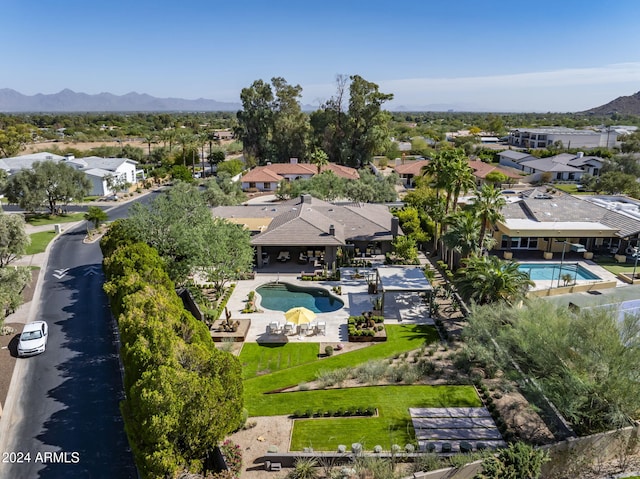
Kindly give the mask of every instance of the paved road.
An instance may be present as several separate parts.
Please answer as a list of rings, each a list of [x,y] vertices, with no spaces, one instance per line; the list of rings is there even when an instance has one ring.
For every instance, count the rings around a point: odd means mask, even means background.
[[[85,226],[81,224],[60,237],[51,247],[47,268],[43,272],[40,307],[32,319],[47,321],[51,329],[47,351],[39,356],[19,360],[15,373],[20,379],[20,390],[9,392],[16,398],[9,417],[3,417],[8,437],[2,438],[3,448],[0,466],[0,479],[61,478],[136,478],[137,474],[119,410],[119,402],[123,397],[122,384],[116,346],[115,324],[102,289],[103,277],[101,266],[102,257],[98,243],[84,244]],[[127,204],[109,212],[110,220],[126,215]],[[149,195],[140,201],[149,201],[155,195]],[[44,453],[58,452],[54,457]]]

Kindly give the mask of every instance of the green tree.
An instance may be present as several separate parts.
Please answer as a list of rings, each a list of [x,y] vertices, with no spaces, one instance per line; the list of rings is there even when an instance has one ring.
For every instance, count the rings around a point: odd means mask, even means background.
[[[134,238],[147,244],[156,249],[167,265],[167,270],[171,279],[179,283],[184,281],[195,265],[201,264],[200,257],[205,246],[205,234],[213,221],[210,211],[203,197],[195,186],[183,183],[178,183],[166,193],[159,196],[147,205],[137,203],[131,207],[129,217],[126,221]]]
[[[28,267],[14,267],[9,268],[0,268],[0,327],[7,315],[13,313],[23,302],[22,290],[28,285],[32,278],[31,271]]]
[[[480,218],[481,224],[481,228],[479,236],[479,244],[483,249],[485,246],[485,239],[487,228],[499,221],[505,220],[500,210],[506,205],[506,200],[499,190],[493,186],[488,184],[484,184],[474,199],[471,207],[473,212]]]
[[[376,153],[380,153],[385,151],[389,142],[388,121],[390,117],[388,113],[382,110],[382,105],[386,102],[393,99],[393,94],[385,94],[380,92],[377,84],[367,81],[358,75],[350,76],[348,119],[347,137],[350,138],[347,164],[351,166],[365,166]]]
[[[459,253],[463,259],[467,258],[471,255],[478,255],[480,248],[480,238],[481,222],[478,216],[469,211],[461,211],[457,213],[449,216],[446,222],[448,226],[447,230],[442,237],[444,244],[453,252]],[[451,255],[451,267],[453,267],[453,255]]]
[[[87,211],[84,215],[84,219],[88,222],[93,224],[94,228],[97,229],[101,223],[107,221],[108,217],[107,213],[99,207],[95,206],[90,206]]]
[[[348,157],[348,117],[345,111],[345,104],[349,79],[346,75],[341,74],[336,76],[336,94],[322,104],[320,108],[312,113],[310,117],[310,123],[312,128],[313,140],[314,145],[323,149],[327,154],[330,161],[340,164],[346,164]]]
[[[549,460],[547,453],[543,450],[535,448],[523,442],[511,443],[507,448],[500,449],[496,455],[487,456],[482,463],[482,472],[476,475],[473,479],[538,479],[541,474],[542,465]]]
[[[205,272],[208,281],[212,282],[217,292],[221,293],[228,282],[251,270],[253,265],[254,251],[250,241],[250,233],[241,226],[221,219],[215,219],[204,232],[204,248],[201,253],[200,265]]]
[[[217,165],[224,161],[226,157],[224,150],[220,149],[216,149],[212,151],[211,151],[208,156],[208,160],[211,165]]]
[[[393,250],[396,256],[405,264],[417,264],[418,260],[418,252],[415,240],[408,236],[397,236],[392,243]]]
[[[13,261],[21,257],[26,251],[27,247],[31,241],[25,230],[25,221],[23,216],[18,214],[8,214],[0,213],[0,268],[4,267]]]
[[[505,183],[509,181],[509,177],[503,173],[500,173],[502,172],[495,170],[497,171],[492,171],[485,176],[485,180],[490,183],[493,184],[500,184]]]
[[[251,157],[261,162],[267,159],[270,151],[270,144],[273,125],[273,118],[272,103],[274,99],[273,92],[270,84],[256,79],[250,87],[242,89],[240,96],[243,108],[237,113],[238,125],[236,132],[242,143],[245,157]]]
[[[273,117],[272,141],[273,159],[281,162],[285,162],[292,158],[302,159],[306,157],[310,129],[308,116],[302,112],[300,102],[302,87],[298,85],[289,85],[284,78],[276,77],[271,80],[275,97],[272,105]]]
[[[513,305],[524,299],[527,291],[534,284],[529,278],[528,274],[518,269],[518,263],[504,261],[494,256],[470,256],[455,274],[454,283],[464,300],[480,304],[492,303],[501,301]]]
[[[63,162],[45,161],[34,163],[31,169],[24,169],[11,176],[5,188],[5,193],[10,202],[17,203],[20,207],[32,212],[45,204],[48,208],[50,213],[55,214],[59,204],[65,205],[73,199],[80,201],[90,192],[91,184],[84,173]]]
[[[237,158],[233,158],[220,163],[219,162],[217,172],[219,174],[227,174],[233,177],[239,174],[243,171],[244,167],[243,161]]]
[[[182,165],[172,165],[170,172],[172,179],[187,183],[193,183],[193,178],[191,173],[187,167]]]
[[[11,157],[15,156],[24,149],[26,145],[30,142],[32,138],[29,130],[29,126],[25,124],[19,124],[17,125],[10,125],[3,129],[0,129],[0,154],[4,157]]]
[[[328,155],[321,149],[316,147],[313,151],[310,156],[310,163],[315,165],[317,168],[317,174],[319,175],[321,172],[323,167],[327,166],[329,163],[328,159]]]
[[[638,196],[639,188],[637,179],[634,175],[618,172],[610,171],[600,175],[597,179],[594,187],[597,192],[601,192],[603,191],[608,194],[616,194],[625,193],[634,196]]]

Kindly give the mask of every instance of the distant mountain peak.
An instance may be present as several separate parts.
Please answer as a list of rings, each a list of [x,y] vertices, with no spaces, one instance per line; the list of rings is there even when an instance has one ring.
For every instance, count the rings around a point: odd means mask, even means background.
[[[98,94],[79,93],[67,88],[53,94],[45,94],[25,95],[8,88],[1,88],[0,93],[0,112],[130,112],[185,111],[189,112],[220,111],[236,111],[242,108],[241,103],[221,102],[214,100],[200,98],[196,100],[191,100],[176,98],[157,98],[147,94],[141,94],[133,91],[121,96],[106,92]]]
[[[640,91],[632,95],[626,96],[621,96],[606,104],[579,113],[597,115],[609,115],[615,113],[623,115],[631,115],[640,116]]]

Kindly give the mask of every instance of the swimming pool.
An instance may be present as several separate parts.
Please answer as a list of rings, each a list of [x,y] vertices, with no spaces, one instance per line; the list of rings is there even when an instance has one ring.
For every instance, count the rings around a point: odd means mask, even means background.
[[[533,263],[519,264],[518,270],[528,273],[531,281],[551,281],[561,279],[563,275],[568,274],[577,280],[585,280],[590,281],[597,280],[601,280],[601,278],[582,266],[577,264],[563,264],[560,272],[560,264]]]
[[[260,304],[262,308],[279,311],[287,311],[292,308],[301,306],[317,313],[332,312],[341,309],[344,305],[343,301],[330,293],[326,289],[317,287],[306,287],[298,286],[287,283],[277,282],[279,283],[267,283],[257,288],[256,292],[261,296],[261,300]]]

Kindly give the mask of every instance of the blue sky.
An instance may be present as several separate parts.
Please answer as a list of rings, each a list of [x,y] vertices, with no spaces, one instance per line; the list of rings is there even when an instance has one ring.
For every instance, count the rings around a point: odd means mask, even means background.
[[[431,107],[438,105],[459,110],[526,111],[578,111],[603,104],[621,95],[630,95],[640,90],[640,0],[604,1],[600,0],[472,1],[397,0],[393,2],[349,0],[297,1],[140,0],[97,2],[90,0],[1,0],[0,5],[0,88],[12,88],[25,94],[54,93],[66,88],[91,94],[103,92],[122,94],[134,91],[160,97],[202,98],[238,102],[240,91],[255,80],[280,76],[303,87],[303,103],[316,105],[334,94],[336,74],[357,74],[380,85],[382,92],[395,94],[388,107]]]

